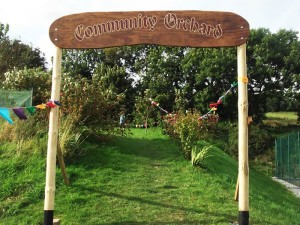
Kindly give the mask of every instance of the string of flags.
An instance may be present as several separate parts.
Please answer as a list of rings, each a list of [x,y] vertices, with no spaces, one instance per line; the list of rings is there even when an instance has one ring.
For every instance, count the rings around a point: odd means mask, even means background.
[[[205,114],[199,117],[199,119],[207,119],[210,114],[215,112],[217,110],[218,106],[222,104],[227,94],[228,95],[231,91],[231,90],[235,88],[238,84],[236,81],[234,82],[233,82],[228,90],[220,97],[219,98],[216,103],[211,103],[209,104],[210,110]],[[159,103],[158,103],[154,101],[150,98],[149,97],[149,102],[150,100],[152,106],[154,106],[158,108],[162,111],[167,114],[171,114],[168,111],[159,106]]]
[[[238,83],[237,82],[233,82],[231,85],[231,86],[225,93],[225,94],[220,97],[219,98],[217,102],[215,103],[213,103],[209,104],[210,110],[205,114],[199,117],[199,119],[206,119],[211,113],[216,111],[218,106],[223,103],[223,101],[228,93],[230,93],[230,91],[236,87]]]
[[[149,101],[150,101],[152,106],[155,106],[159,108],[159,109],[167,114],[169,114],[169,112],[158,105],[160,104],[154,101],[150,98],[149,97]]]
[[[40,109],[42,110],[48,108],[53,108],[57,106],[62,106],[60,102],[55,100],[50,100],[46,103],[43,103],[35,106],[25,107],[20,107],[8,108],[0,107],[0,116],[5,119],[5,120],[11,124],[13,124],[13,121],[10,116],[10,111],[12,110],[17,117],[21,120],[25,120],[28,119],[28,118],[25,113],[25,109],[26,110],[31,114],[29,115],[34,115],[34,114],[36,111],[36,109]]]

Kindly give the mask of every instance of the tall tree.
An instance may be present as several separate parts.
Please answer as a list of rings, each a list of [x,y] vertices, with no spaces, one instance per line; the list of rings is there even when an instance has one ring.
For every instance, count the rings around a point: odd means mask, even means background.
[[[181,63],[182,59],[184,58],[185,48],[174,47],[156,46],[145,46],[145,54],[139,54],[143,57],[137,59],[136,62],[137,68],[140,69],[138,73],[141,79],[140,84],[142,91],[149,89],[150,96],[160,103],[167,111],[172,111],[176,94],[175,90],[180,89],[184,84],[183,76],[182,72]]]
[[[44,55],[39,48],[34,48],[31,46],[23,43],[17,39],[11,40],[7,34],[9,30],[9,25],[5,25],[0,22],[0,81],[4,81],[4,73],[15,68],[15,69],[34,68],[41,67],[45,69],[46,60]]]
[[[209,110],[209,103],[216,103],[221,96],[230,88],[232,83],[236,80],[236,51],[232,48],[194,48],[187,51],[183,64],[185,80],[187,83],[185,87],[189,88],[189,96],[194,99],[194,107],[204,114]],[[222,104],[218,108],[218,112],[223,119],[231,119],[236,118],[236,107],[232,107],[236,105],[236,95],[227,95]]]
[[[249,92],[249,98],[253,108],[250,104],[250,112],[260,118],[268,111],[275,110],[273,111],[287,110],[290,102],[295,102],[295,98],[294,96],[297,84],[297,77],[299,77],[300,72],[297,57],[299,58],[299,41],[297,36],[297,32],[285,30],[283,29],[273,34],[267,29],[262,28],[252,30],[248,44],[247,54],[248,56],[248,71],[250,79]]]
[[[63,51],[62,62],[62,69],[64,72],[72,74],[74,76],[80,76],[85,77],[89,79],[91,79],[92,76],[95,69],[104,59],[104,55],[102,49],[89,49],[85,50],[69,49]]]

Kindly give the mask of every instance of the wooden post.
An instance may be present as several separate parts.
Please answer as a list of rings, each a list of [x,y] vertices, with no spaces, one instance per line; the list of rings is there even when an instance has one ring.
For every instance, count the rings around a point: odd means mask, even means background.
[[[58,122],[59,108],[57,107],[51,108],[49,119],[49,130],[48,135],[47,156],[46,179],[45,193],[44,210],[44,225],[53,225],[54,206],[55,188],[56,163],[56,159],[58,138]],[[52,83],[51,100],[59,101],[60,95],[61,71],[62,48],[56,47],[56,51],[54,57],[53,66]]]
[[[239,225],[249,225],[249,175],[248,152],[248,90],[247,86],[248,80],[247,76],[246,59],[246,45],[245,43],[237,47],[238,73],[238,110],[239,144],[239,160],[238,167],[239,195],[239,203],[238,201],[239,209]]]
[[[62,151],[58,140],[57,151],[57,159],[58,159],[61,170],[64,180],[65,185],[68,185],[66,186],[70,185],[70,183],[69,179],[67,175],[65,164],[62,152]]]
[[[235,191],[234,200],[237,201],[238,201],[239,187],[239,179],[237,176],[237,179]]]

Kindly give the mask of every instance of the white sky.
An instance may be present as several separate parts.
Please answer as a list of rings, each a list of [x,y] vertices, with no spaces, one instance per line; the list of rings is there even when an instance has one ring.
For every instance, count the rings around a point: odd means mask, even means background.
[[[48,62],[53,54],[53,45],[49,37],[48,31],[50,26],[53,21],[65,15],[84,12],[119,11],[175,10],[196,10],[219,11],[224,11],[233,12],[245,18],[249,23],[251,28],[265,27],[269,29],[273,32],[277,32],[280,28],[291,29],[300,33],[300,0],[146,0],[66,0],[0,0],[0,22],[11,26],[8,35],[12,38],[20,39],[23,43],[30,44],[34,47],[38,48],[45,53]]]

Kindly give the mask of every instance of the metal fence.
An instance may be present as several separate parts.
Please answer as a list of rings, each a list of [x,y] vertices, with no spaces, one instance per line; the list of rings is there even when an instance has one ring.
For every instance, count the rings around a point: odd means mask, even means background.
[[[281,178],[279,179],[287,180],[298,185],[300,182],[300,132],[296,132],[288,135],[277,138],[275,141],[276,170],[276,177]]]

